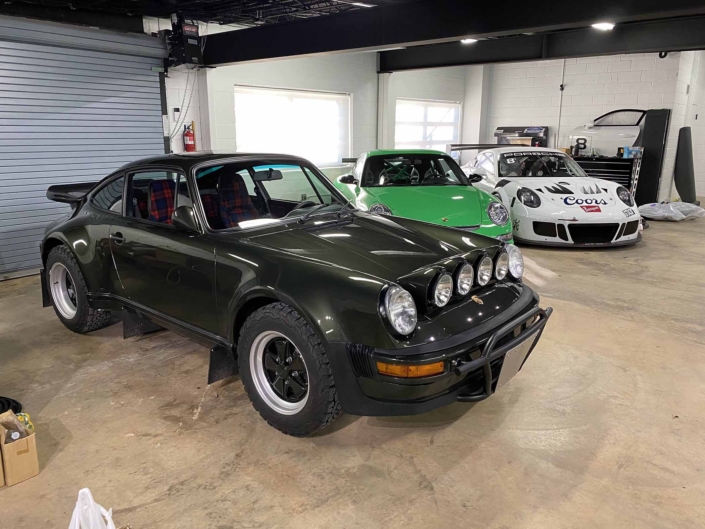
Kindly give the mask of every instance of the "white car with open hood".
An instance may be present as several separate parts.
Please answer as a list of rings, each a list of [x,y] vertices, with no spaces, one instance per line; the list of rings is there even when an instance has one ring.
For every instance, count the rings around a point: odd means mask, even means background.
[[[475,158],[463,167],[475,186],[495,195],[509,208],[513,219],[513,234],[516,241],[536,244],[562,246],[612,246],[634,244],[641,239],[641,218],[631,193],[625,188],[613,182],[589,177],[571,157],[555,149],[533,147],[507,146],[481,151]],[[477,175],[473,181],[472,175]]]

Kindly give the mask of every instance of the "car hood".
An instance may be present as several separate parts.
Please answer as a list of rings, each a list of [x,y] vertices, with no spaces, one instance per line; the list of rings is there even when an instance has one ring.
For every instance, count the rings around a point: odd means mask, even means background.
[[[371,187],[362,188],[369,197],[365,202],[370,206],[377,201],[388,206],[395,215],[453,227],[464,227],[480,225],[482,220],[482,212],[478,195],[479,191],[471,186],[450,185],[446,186]]]
[[[518,186],[529,188],[537,192],[542,199],[562,208],[585,205],[596,205],[607,207],[618,205],[622,207],[623,203],[617,201],[614,183],[589,177],[558,177],[516,178],[510,180]]]
[[[277,230],[248,237],[250,243],[355,271],[392,282],[417,270],[458,255],[467,255],[481,248],[497,245],[497,241],[480,235],[411,220],[360,213],[355,213],[353,221],[339,222],[332,216],[312,218],[304,225]]]

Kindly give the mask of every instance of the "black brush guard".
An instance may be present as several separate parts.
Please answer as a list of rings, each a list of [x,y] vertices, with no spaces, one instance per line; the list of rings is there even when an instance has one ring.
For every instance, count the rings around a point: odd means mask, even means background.
[[[511,321],[496,331],[486,342],[479,357],[455,368],[455,373],[459,375],[465,374],[482,368],[482,374],[484,381],[484,388],[480,394],[460,395],[456,398],[460,402],[477,402],[487,398],[493,394],[493,387],[494,375],[492,367],[492,363],[503,356],[508,352],[528,340],[533,340],[531,347],[527,353],[520,369],[529,357],[538,342],[547,322],[553,311],[551,307],[544,309],[536,307],[519,318]],[[535,319],[534,323],[529,326],[521,333],[509,341],[497,347],[497,343],[519,326],[523,322],[528,322]]]

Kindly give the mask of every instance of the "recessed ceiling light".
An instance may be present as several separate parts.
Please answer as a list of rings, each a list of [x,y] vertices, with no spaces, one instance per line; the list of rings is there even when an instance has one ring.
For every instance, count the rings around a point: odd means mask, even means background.
[[[462,39],[460,42],[463,44],[469,44],[474,43],[478,41],[477,39],[469,38],[465,38],[467,39]]]
[[[352,2],[350,5],[361,7],[369,8],[376,7],[375,5],[358,2]]]
[[[612,30],[615,26],[615,24],[614,23],[606,22],[602,22],[598,23],[592,24],[592,27],[599,30],[606,31]]]

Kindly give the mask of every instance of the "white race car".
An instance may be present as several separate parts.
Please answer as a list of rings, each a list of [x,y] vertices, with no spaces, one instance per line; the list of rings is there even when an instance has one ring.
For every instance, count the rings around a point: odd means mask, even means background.
[[[555,149],[532,147],[508,146],[482,151],[462,169],[469,175],[478,175],[473,184],[498,197],[510,210],[513,221],[513,234],[516,241],[536,244],[562,246],[612,246],[633,244],[641,240],[641,218],[631,193],[625,188],[613,182],[588,177],[579,165],[568,155]]]

